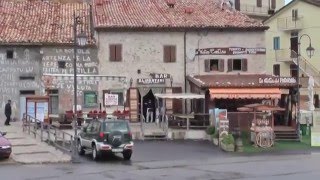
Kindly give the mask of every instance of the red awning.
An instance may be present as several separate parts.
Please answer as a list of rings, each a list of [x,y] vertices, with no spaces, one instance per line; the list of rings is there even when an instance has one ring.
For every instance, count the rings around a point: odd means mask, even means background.
[[[278,88],[214,88],[210,89],[210,95],[211,99],[280,99],[282,94],[280,89]]]

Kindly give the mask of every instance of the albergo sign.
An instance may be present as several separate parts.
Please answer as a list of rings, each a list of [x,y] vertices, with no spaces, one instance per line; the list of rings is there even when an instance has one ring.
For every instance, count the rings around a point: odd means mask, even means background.
[[[223,47],[221,48],[212,48],[196,49],[196,55],[262,55],[266,54],[266,48],[252,48],[234,47]]]

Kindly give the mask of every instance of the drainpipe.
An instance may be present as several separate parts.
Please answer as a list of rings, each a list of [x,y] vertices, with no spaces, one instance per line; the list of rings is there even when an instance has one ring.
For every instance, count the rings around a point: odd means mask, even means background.
[[[184,93],[188,92],[187,91],[187,80],[186,75],[187,77],[186,67],[187,69],[186,64],[186,35],[187,33],[185,29],[184,34]],[[184,109],[186,110],[184,110],[185,112],[184,113],[188,112],[187,111],[187,101],[185,98],[184,102],[185,100],[184,105],[185,106]]]

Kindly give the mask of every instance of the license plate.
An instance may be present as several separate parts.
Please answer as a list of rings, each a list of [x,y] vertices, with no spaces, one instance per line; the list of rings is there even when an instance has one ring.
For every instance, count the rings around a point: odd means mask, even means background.
[[[122,152],[124,150],[122,149],[112,149],[112,152],[119,153],[117,152]]]

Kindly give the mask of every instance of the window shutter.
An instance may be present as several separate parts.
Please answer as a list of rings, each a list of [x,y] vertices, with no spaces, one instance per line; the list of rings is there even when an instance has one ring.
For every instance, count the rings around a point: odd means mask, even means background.
[[[231,72],[232,70],[232,64],[233,60],[232,59],[228,59],[228,72]]]
[[[115,61],[116,59],[116,46],[114,45],[109,45],[109,53],[110,55],[109,60],[111,61]]]
[[[205,71],[206,72],[210,72],[210,61],[211,60],[207,59],[204,61]]]
[[[116,53],[116,57],[115,61],[122,61],[122,45],[120,44],[121,45],[116,45],[115,51]]]
[[[297,8],[294,12],[295,20],[298,20],[298,10]]]
[[[170,62],[176,62],[176,46],[171,46],[170,57],[171,55],[170,59]]]
[[[220,72],[224,72],[224,59],[219,59],[219,61],[218,66],[219,64],[218,71]]]
[[[262,0],[257,0],[257,7],[262,7]]]
[[[235,0],[235,9],[239,11],[240,11],[240,0]]]
[[[242,65],[241,69],[243,70],[241,71],[247,71],[248,67],[247,68],[248,64],[247,59],[242,59],[242,64],[240,65]]]
[[[271,9],[276,9],[276,0],[271,0]]]
[[[164,62],[170,62],[171,55],[170,50],[171,50],[170,46],[164,46]]]

